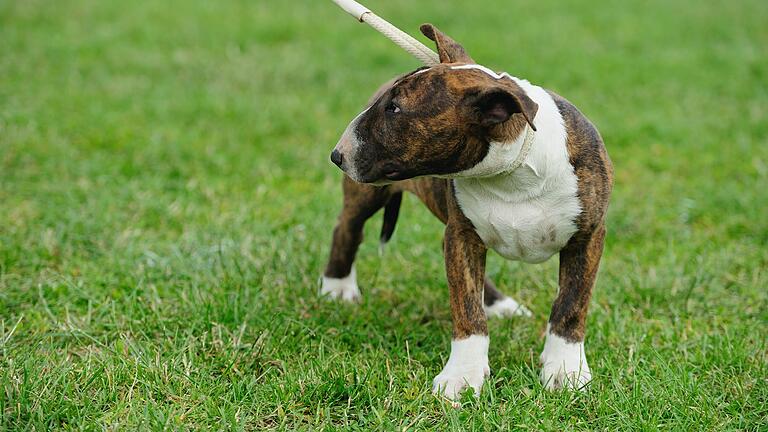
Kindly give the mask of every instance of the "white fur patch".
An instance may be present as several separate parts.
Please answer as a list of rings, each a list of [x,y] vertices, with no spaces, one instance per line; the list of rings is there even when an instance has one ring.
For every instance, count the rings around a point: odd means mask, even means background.
[[[521,134],[514,141],[502,143],[493,142],[486,157],[474,167],[453,176],[457,199],[462,211],[472,222],[478,234],[487,246],[508,259],[534,263],[543,262],[562,249],[577,229],[575,220],[582,210],[577,195],[577,178],[570,163],[566,145],[566,132],[563,119],[553,99],[544,89],[510,76],[539,107],[534,123],[537,129],[530,151],[523,164],[511,172],[507,170],[514,163],[524,142],[525,134]],[[492,73],[477,65],[453,67],[480,69],[487,73]],[[496,73],[493,77],[509,77]]]
[[[489,340],[488,336],[478,335],[473,335],[465,339],[451,341],[451,351],[449,359],[442,371],[433,381],[433,394],[442,395],[453,400],[459,399],[462,391],[471,387],[478,396],[485,378],[490,375],[490,369],[488,365],[488,356]]]
[[[357,284],[355,267],[352,266],[350,274],[343,278],[334,278],[323,276],[322,279],[322,286],[320,292],[321,296],[327,296],[333,299],[338,299],[349,302],[355,302],[361,300],[361,295]]]
[[[343,159],[342,168],[348,176],[354,180],[359,181],[359,176],[355,169],[354,161],[359,150],[360,144],[355,131],[359,121],[360,117],[368,111],[371,107],[368,107],[356,116],[349,124],[340,138],[334,150],[338,150],[342,155]]]
[[[478,70],[483,72],[498,80],[498,79],[507,78],[513,79],[515,78],[505,72],[497,73],[490,69],[484,66],[477,64],[464,64],[466,65],[454,66],[450,68],[453,70]]]
[[[501,317],[524,316],[529,317],[533,315],[526,307],[520,304],[510,297],[505,297],[499,300],[498,300],[490,306],[484,306],[487,317]]]
[[[580,389],[584,390],[592,377],[585,355],[583,342],[573,343],[569,342],[563,338],[552,333],[548,325],[547,334],[544,348],[541,357],[542,369],[540,377],[543,385],[550,390],[564,388]]]

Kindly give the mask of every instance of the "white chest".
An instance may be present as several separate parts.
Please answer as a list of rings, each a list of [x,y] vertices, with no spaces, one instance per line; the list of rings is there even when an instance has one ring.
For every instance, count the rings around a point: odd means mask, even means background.
[[[561,250],[576,231],[575,220],[581,210],[580,204],[576,194],[576,179],[562,178],[557,182],[546,185],[536,181],[537,177],[529,166],[524,166],[515,171],[514,179],[506,178],[480,179],[455,179],[454,184],[458,202],[463,212],[473,224],[478,234],[488,248],[493,249],[505,258],[531,263],[543,262]],[[534,186],[531,188],[514,189],[522,184]]]
[[[507,168],[513,166],[524,140],[524,133],[516,142],[492,143],[487,156],[476,166],[455,176],[453,180],[458,204],[488,248],[509,259],[533,263],[543,262],[562,249],[577,229],[575,221],[582,209],[577,195],[578,189],[577,178],[569,161],[566,143],[566,132],[562,117],[550,95],[544,90],[525,81],[512,77],[540,107],[534,120],[537,129],[530,151],[523,164],[509,173]]]

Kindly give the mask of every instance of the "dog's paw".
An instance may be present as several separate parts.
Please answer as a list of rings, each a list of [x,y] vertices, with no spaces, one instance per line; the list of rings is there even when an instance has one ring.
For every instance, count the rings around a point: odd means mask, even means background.
[[[564,361],[563,364],[553,362],[544,364],[541,373],[541,379],[542,383],[547,390],[570,389],[585,391],[592,378],[589,368],[586,361],[569,366]]]
[[[320,295],[333,299],[349,302],[357,302],[361,300],[361,295],[357,283],[355,268],[353,266],[349,275],[343,278],[333,278],[325,276],[322,277],[322,285],[320,291]]]
[[[490,368],[486,365],[484,366],[478,366],[471,368],[462,369],[445,367],[441,373],[434,378],[433,385],[433,394],[440,395],[452,400],[458,400],[464,390],[471,388],[474,392],[475,396],[479,396],[483,384],[486,377],[490,375]]]
[[[483,306],[487,317],[505,317],[520,316],[531,317],[532,313],[524,306],[520,304],[510,297],[503,297],[489,306]]]
[[[541,356],[542,369],[540,379],[545,388],[549,390],[564,389],[586,390],[592,378],[591,372],[584,353],[584,342],[571,343],[558,336],[548,332],[544,349]]]
[[[442,371],[435,378],[433,382],[433,394],[446,397],[452,400],[458,400],[464,390],[471,388],[476,396],[479,396],[485,378],[490,375],[490,369],[488,365],[488,336],[473,335],[466,339],[452,342],[451,354],[448,361]]]

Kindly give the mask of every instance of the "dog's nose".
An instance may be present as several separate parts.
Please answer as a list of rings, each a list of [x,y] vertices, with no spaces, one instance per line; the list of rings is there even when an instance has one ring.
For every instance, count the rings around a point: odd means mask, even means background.
[[[337,150],[335,148],[330,155],[330,159],[333,163],[339,167],[341,167],[342,166],[343,158],[342,154]]]

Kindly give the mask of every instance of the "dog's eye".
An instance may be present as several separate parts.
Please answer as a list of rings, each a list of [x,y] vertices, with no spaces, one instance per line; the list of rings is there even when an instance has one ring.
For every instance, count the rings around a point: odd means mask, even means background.
[[[399,113],[401,110],[399,106],[393,102],[391,102],[386,106],[385,111],[389,113]]]

